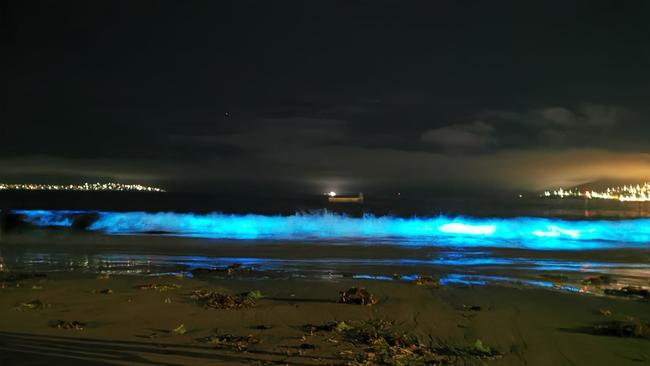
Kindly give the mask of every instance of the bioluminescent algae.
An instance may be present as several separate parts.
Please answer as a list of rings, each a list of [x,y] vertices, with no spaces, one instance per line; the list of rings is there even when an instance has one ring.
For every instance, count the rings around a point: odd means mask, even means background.
[[[314,240],[354,239],[375,242],[409,245],[434,245],[458,247],[505,247],[547,250],[570,250],[633,247],[648,247],[650,242],[650,219],[612,220],[566,220],[547,218],[482,218],[441,216],[426,218],[406,218],[368,215],[361,217],[353,217],[325,212],[316,214],[296,214],[288,216],[240,215],[215,213],[199,215],[195,214],[128,212],[95,212],[98,217],[87,229],[111,234],[132,234],[152,232],[163,232],[169,235],[223,239]],[[42,226],[72,226],[72,216],[79,212],[38,210],[16,212],[24,216],[30,224]]]

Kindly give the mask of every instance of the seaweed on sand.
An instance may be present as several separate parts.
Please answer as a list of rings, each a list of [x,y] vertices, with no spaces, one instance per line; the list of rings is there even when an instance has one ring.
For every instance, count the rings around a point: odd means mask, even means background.
[[[195,290],[190,297],[199,305],[217,309],[241,309],[250,308],[256,306],[257,302],[262,296],[261,291],[253,291],[245,293],[235,294],[231,295],[209,290]]]
[[[66,321],[60,320],[52,323],[51,326],[58,329],[73,330],[83,330],[86,326],[86,324],[82,322],[76,321]]]
[[[180,325],[176,327],[170,331],[171,334],[180,335],[186,334],[187,330],[184,324],[180,324]]]
[[[200,342],[214,344],[218,346],[233,348],[239,351],[246,351],[250,345],[259,343],[261,341],[252,335],[241,336],[237,336],[230,334],[220,334],[215,330],[215,334],[204,338],[199,339]]]
[[[608,285],[615,283],[615,281],[611,276],[607,275],[597,275],[599,276],[594,276],[586,278],[582,282],[583,285],[597,286]]]
[[[346,364],[351,366],[388,365],[429,365],[452,364],[462,361],[466,363],[472,360],[491,360],[501,357],[499,353],[487,346],[483,345],[482,340],[478,340],[470,347],[455,347],[439,342],[433,342],[425,343],[416,337],[407,333],[396,330],[393,323],[385,320],[369,320],[353,326],[344,332],[346,339],[353,343],[364,347],[363,353],[357,356],[354,360]]]
[[[619,289],[604,289],[604,293],[608,295],[629,297],[650,300],[650,290],[642,287],[634,286],[626,286]]]
[[[339,322],[330,322],[319,325],[308,324],[303,326],[303,330],[313,335],[317,332],[332,332],[327,341],[334,343],[340,343],[334,337],[342,337],[346,341],[358,347],[358,350],[344,350],[338,353],[342,357],[353,358],[344,364],[350,366],[393,365],[397,366],[416,365],[426,365],[471,364],[475,361],[486,360],[491,360],[501,357],[501,355],[478,339],[471,346],[456,347],[437,341],[422,342],[419,338],[396,328],[394,322],[380,319],[363,321]]]
[[[156,290],[160,292],[164,292],[170,290],[174,290],[182,287],[180,286],[182,285],[174,284],[166,284],[150,283],[148,284],[147,284],[136,286],[137,289],[144,290]]]
[[[38,299],[34,299],[34,300],[27,302],[19,304],[15,309],[19,311],[32,310],[40,310],[51,307],[50,306],[50,304],[47,304]]]
[[[650,323],[645,323],[635,319],[629,319],[624,321],[613,321],[597,324],[592,328],[591,333],[599,335],[615,336],[620,337],[643,338],[650,338]]]
[[[415,281],[416,285],[420,286],[424,286],[434,288],[438,288],[440,285],[440,281],[438,278],[431,276],[425,276],[419,275]]]
[[[347,290],[339,292],[339,298],[338,302],[348,304],[356,304],[369,306],[373,305],[377,303],[377,301],[371,293],[362,287],[353,287]]]
[[[307,324],[302,326],[302,330],[310,335],[314,335],[318,332],[331,332],[336,331],[341,332],[350,329],[350,327],[347,323],[343,321],[337,322],[328,322],[321,325]]]
[[[250,272],[253,270],[249,267],[245,267],[240,263],[236,263],[223,268],[196,268],[191,271],[192,275],[196,277],[204,275],[221,274],[232,275],[236,273],[246,272]]]

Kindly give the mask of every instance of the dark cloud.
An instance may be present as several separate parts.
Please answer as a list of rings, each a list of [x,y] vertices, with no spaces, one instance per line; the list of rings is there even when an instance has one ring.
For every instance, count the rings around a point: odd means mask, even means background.
[[[496,140],[493,136],[494,130],[492,126],[480,121],[467,124],[458,124],[426,131],[421,137],[422,141],[433,145],[440,148],[444,151],[459,152],[471,152],[484,150],[496,144]]]
[[[227,182],[235,187],[245,181],[262,186],[273,184],[312,191],[324,189],[392,189],[397,185],[429,187],[433,184],[528,188],[609,177],[647,177],[650,129],[646,87],[650,84],[649,2],[637,1],[547,1],[522,4],[506,1],[472,4],[464,2],[258,2],[236,1],[202,2],[138,2],[126,1],[60,2],[24,2],[11,0],[2,4],[3,90],[0,129],[0,181],[106,179],[149,182],[186,189],[219,189]]]

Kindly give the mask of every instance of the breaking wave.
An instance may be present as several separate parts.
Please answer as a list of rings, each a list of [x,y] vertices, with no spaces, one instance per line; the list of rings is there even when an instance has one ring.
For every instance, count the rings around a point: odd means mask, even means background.
[[[128,212],[32,211],[13,211],[31,225],[71,227],[83,215],[93,215],[93,221],[83,227],[89,230],[112,234],[129,234],[156,233],[168,235],[222,239],[315,240],[359,240],[374,243],[389,243],[401,245],[430,245],[464,247],[498,247],[543,250],[578,250],[635,247],[650,248],[650,219],[612,220],[565,220],[549,218],[522,217],[518,218],[482,218],[441,216],[425,218],[405,218],[369,215],[354,217],[326,212],[314,214],[296,214],[288,216],[242,215],[214,213],[199,214]]]

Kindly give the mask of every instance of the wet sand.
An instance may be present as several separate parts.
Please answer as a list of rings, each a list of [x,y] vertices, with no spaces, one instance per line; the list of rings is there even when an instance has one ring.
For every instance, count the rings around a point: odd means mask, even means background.
[[[156,364],[163,365],[276,365],[343,365],[356,359],[363,359],[367,346],[346,338],[343,332],[317,332],[313,335],[303,329],[303,325],[345,321],[348,325],[371,319],[393,321],[395,329],[417,337],[423,341],[454,346],[459,349],[471,349],[478,339],[501,355],[496,359],[459,358],[456,364],[525,365],[635,365],[650,364],[650,340],[589,334],[595,323],[632,318],[650,323],[650,303],[644,301],[568,293],[542,289],[495,286],[446,286],[432,288],[405,281],[384,281],[337,278],[328,280],[247,278],[242,276],[193,278],[173,276],[113,275],[106,279],[99,279],[93,274],[59,272],[17,281],[5,281],[0,293],[0,365],[105,364],[132,365]],[[228,294],[260,290],[264,296],[253,308],[235,310],[206,308],[198,305],[190,296],[195,289],[214,289]],[[338,292],[353,286],[364,286],[379,300],[373,307],[338,303]],[[259,342],[240,349],[231,345],[217,345],[200,341],[216,332],[218,335],[251,336]],[[83,330],[59,329],[51,325],[58,320],[86,322]],[[176,289],[138,289],[137,286],[151,283],[181,285]],[[17,309],[20,304],[39,299],[45,306],[41,309]],[[185,334],[177,334],[171,331],[183,323]],[[100,293],[110,287],[112,294]]]

